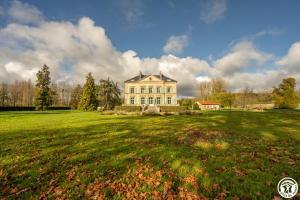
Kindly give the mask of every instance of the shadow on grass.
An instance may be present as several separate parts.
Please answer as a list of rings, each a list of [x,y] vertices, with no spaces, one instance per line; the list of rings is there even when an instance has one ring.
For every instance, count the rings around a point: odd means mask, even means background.
[[[67,172],[75,167],[78,175],[82,177],[81,183],[86,186],[98,178],[104,181],[111,180],[122,180],[130,168],[136,167],[136,161],[141,160],[157,169],[165,169],[174,173],[173,187],[178,189],[177,185],[184,185],[198,195],[203,194],[208,197],[213,198],[224,191],[230,191],[227,197],[257,198],[257,192],[263,194],[265,198],[272,198],[275,192],[277,180],[285,173],[293,177],[299,177],[300,173],[296,168],[300,159],[293,154],[299,154],[299,140],[293,140],[293,133],[286,129],[287,124],[299,132],[300,128],[295,122],[300,118],[293,113],[282,116],[281,112],[263,113],[253,113],[238,111],[234,112],[206,113],[202,115],[155,117],[120,116],[102,116],[98,119],[88,120],[91,124],[75,128],[69,127],[41,130],[37,133],[31,134],[21,140],[16,140],[23,133],[11,131],[3,137],[15,136],[14,141],[10,141],[7,146],[1,145],[2,166],[8,178],[5,186],[21,188],[29,188],[26,193],[21,193],[20,195],[34,196],[43,191],[47,191],[50,181],[56,179],[61,187],[67,185],[72,191],[71,195],[81,194],[84,192],[74,185],[68,182]],[[195,177],[200,187],[193,187],[193,182],[185,180],[190,177]],[[278,138],[278,140],[271,140],[265,137],[267,131]],[[229,146],[224,150],[216,145],[224,142]],[[207,148],[195,144],[200,141],[211,147]],[[202,135],[197,138],[193,136],[195,132],[208,135],[207,137]],[[287,165],[283,162],[275,161],[279,159],[292,163]],[[213,137],[208,137],[216,132],[220,133]],[[163,177],[167,180],[173,177]],[[266,185],[266,180],[272,183]],[[2,193],[3,197],[8,193]]]

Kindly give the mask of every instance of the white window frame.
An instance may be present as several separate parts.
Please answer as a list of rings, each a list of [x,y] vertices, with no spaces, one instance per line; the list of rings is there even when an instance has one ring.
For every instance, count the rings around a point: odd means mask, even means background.
[[[171,97],[167,97],[167,104],[172,104],[172,98]]]
[[[159,106],[161,103],[161,97],[157,97],[156,100],[156,102]]]
[[[141,93],[144,94],[145,92],[145,87],[143,85],[141,88]]]
[[[150,86],[148,90],[149,90],[149,94],[153,93],[153,87],[152,86],[151,87]],[[152,89],[150,90],[150,89]],[[151,92],[150,91],[151,91]]]
[[[171,88],[173,87],[167,87],[167,93],[171,93]]]
[[[130,103],[131,105],[135,104],[135,97],[130,97]]]
[[[129,92],[130,94],[134,94],[135,92],[135,88],[134,87],[130,87]]]
[[[145,97],[141,97],[141,105],[144,105],[145,103]]]
[[[157,93],[161,93],[161,87],[157,87],[156,90]]]
[[[153,99],[154,101],[153,97],[149,97],[148,99],[148,103],[151,104],[153,104]],[[150,101],[150,99],[151,99],[151,100]]]

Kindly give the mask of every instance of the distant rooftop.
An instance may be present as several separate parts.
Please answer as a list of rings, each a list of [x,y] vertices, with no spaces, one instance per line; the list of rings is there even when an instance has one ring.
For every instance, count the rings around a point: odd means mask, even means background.
[[[200,104],[205,105],[219,105],[219,103],[218,102],[210,101],[206,101],[202,100],[204,101],[199,102]]]
[[[132,82],[136,82],[144,79],[150,76],[153,76],[161,80],[169,82],[177,82],[177,81],[166,76],[162,74],[156,75],[147,75],[140,73],[140,74],[132,78],[125,81],[125,83]]]

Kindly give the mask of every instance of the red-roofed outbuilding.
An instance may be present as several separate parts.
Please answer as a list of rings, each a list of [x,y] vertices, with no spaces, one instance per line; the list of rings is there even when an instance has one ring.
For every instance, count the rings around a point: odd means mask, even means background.
[[[206,101],[202,100],[201,102],[199,101],[196,103],[198,104],[200,109],[203,110],[219,110],[220,108],[220,104],[218,102],[210,101]]]

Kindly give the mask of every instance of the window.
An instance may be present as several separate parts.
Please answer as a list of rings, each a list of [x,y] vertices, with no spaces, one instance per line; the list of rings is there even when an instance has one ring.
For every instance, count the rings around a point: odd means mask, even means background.
[[[141,93],[145,93],[145,87],[141,87]]]
[[[141,103],[142,105],[145,104],[145,97],[141,97]]]
[[[149,104],[153,104],[153,97],[149,97]]]
[[[133,95],[135,88],[133,87],[130,88],[130,93],[132,93]]]
[[[161,99],[160,97],[157,97],[156,102],[159,106],[160,105]]]
[[[134,97],[130,97],[130,104],[134,104],[135,100]]]
[[[168,97],[167,99],[167,103],[170,104],[171,104],[171,97]]]
[[[153,88],[151,87],[149,87],[149,93],[153,93]]]
[[[167,93],[171,93],[171,87],[167,87]]]
[[[157,87],[157,93],[160,93],[161,89],[161,87]]]

